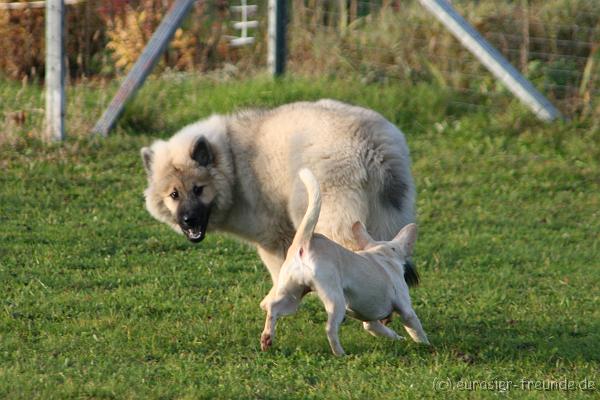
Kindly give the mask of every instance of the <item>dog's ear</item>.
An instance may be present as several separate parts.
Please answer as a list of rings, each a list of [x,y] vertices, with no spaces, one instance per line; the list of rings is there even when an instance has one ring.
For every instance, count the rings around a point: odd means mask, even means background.
[[[154,153],[150,147],[143,147],[141,150],[142,162],[143,160],[144,167],[148,175],[152,174],[151,173],[151,166],[154,154]]]
[[[396,236],[393,240],[399,243],[402,249],[403,253],[405,257],[411,257],[417,236],[417,228],[416,224],[412,223],[405,226]]]
[[[366,229],[363,224],[359,220],[353,224],[352,229],[353,234],[356,241],[360,249],[365,249],[366,247],[374,242],[372,238],[368,233]]]
[[[210,145],[205,137],[201,136],[194,145],[191,155],[192,159],[196,161],[199,165],[205,167],[213,163],[213,154]]]

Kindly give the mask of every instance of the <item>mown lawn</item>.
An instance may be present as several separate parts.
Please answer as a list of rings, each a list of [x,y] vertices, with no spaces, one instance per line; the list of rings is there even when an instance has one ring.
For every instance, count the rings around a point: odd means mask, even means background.
[[[84,132],[71,132],[72,139],[61,145],[44,145],[32,137],[42,117],[30,112],[24,125],[16,124],[1,134],[16,137],[0,148],[0,399],[127,398],[373,398],[392,399],[509,397],[520,398],[598,397],[600,389],[600,139],[597,121],[580,120],[543,126],[515,104],[472,111],[454,107],[453,94],[428,85],[406,86],[366,85],[345,81],[288,79],[275,83],[260,78],[239,82],[220,83],[191,79],[150,81],[127,111],[114,136],[107,139],[84,139]],[[348,320],[341,329],[341,340],[349,356],[335,359],[330,353],[324,331],[325,313],[316,298],[307,298],[298,314],[281,320],[274,350],[264,354],[258,346],[264,315],[258,304],[270,286],[269,276],[251,247],[215,234],[195,246],[151,218],[144,209],[142,193],[146,183],[138,148],[197,118],[247,105],[268,105],[321,97],[331,97],[373,107],[404,129],[411,150],[418,193],[418,221],[420,228],[415,257],[423,284],[411,292],[415,307],[434,346],[432,350],[409,342],[393,342],[368,336],[356,321]],[[70,119],[72,129],[89,128],[110,90],[91,85],[72,89]],[[0,82],[0,111],[41,108],[41,91]],[[392,326],[401,330],[399,319]]]

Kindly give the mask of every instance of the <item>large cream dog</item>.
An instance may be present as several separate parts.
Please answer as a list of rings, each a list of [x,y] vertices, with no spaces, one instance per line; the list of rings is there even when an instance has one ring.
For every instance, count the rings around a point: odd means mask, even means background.
[[[273,344],[276,322],[279,317],[296,312],[302,298],[308,292],[315,291],[325,306],[328,317],[326,328],[327,336],[333,353],[338,356],[345,354],[337,333],[346,313],[355,318],[363,321],[364,329],[376,336],[384,336],[397,340],[403,338],[379,321],[388,317],[395,311],[400,314],[408,333],[416,342],[428,344],[428,339],[415,312],[412,307],[405,275],[414,273],[406,262],[411,255],[416,238],[416,224],[408,224],[390,241],[374,241],[359,221],[351,228],[362,251],[352,252],[321,235],[313,235],[318,220],[321,204],[319,185],[314,176],[308,169],[303,169],[298,173],[308,192],[308,205],[306,213],[299,226],[279,275],[279,279],[273,294],[265,303],[267,313],[264,330],[261,336],[261,347],[264,352]]]
[[[145,191],[146,207],[154,217],[186,235],[189,240],[196,242],[203,239],[208,229],[231,233],[256,245],[275,285],[287,250],[306,208],[306,189],[297,176],[301,167],[310,167],[320,184],[322,193],[322,209],[316,231],[349,248],[358,248],[350,227],[356,221],[362,222],[375,240],[389,240],[404,226],[414,221],[415,191],[411,174],[409,152],[403,135],[400,130],[374,111],[331,100],[292,103],[270,110],[250,110],[227,116],[217,115],[185,127],[167,141],[157,141],[141,151],[148,178],[148,187]]]

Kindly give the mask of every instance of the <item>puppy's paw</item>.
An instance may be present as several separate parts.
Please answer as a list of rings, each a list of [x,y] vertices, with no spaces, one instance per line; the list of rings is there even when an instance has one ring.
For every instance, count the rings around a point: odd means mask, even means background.
[[[272,345],[272,339],[271,335],[267,333],[263,333],[261,336],[261,350],[263,351],[267,351]]]

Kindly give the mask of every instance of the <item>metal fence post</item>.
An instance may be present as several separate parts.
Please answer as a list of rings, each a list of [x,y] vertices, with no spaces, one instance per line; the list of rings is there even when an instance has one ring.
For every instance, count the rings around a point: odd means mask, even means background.
[[[46,96],[46,112],[45,116],[46,128],[46,136],[48,140],[60,141],[65,139],[65,128],[64,124],[65,116],[65,107],[66,103],[65,98],[64,82],[65,74],[64,51],[64,4],[63,0],[48,0],[46,4],[46,57],[45,74]]]
[[[110,130],[123,110],[126,102],[134,95],[150,73],[168,44],[172,36],[190,10],[196,0],[176,0],[152,36],[138,59],[123,81],[117,92],[106,110],[93,128],[93,132],[102,136],[107,136]]]
[[[550,121],[562,117],[559,111],[524,77],[490,44],[459,14],[447,0],[418,0],[421,4],[441,22],[483,65],[517,97],[531,109],[541,120]]]
[[[286,32],[287,30],[287,0],[269,0],[268,23],[268,53],[267,62],[270,73],[276,77],[282,75],[285,71],[287,52]]]

